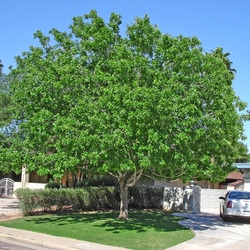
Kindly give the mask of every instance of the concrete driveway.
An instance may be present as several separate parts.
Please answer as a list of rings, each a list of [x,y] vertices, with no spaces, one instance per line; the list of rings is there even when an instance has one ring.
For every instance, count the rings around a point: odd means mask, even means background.
[[[241,250],[250,249],[250,222],[242,221],[223,222],[217,214],[202,213],[200,214],[189,214],[175,213],[176,216],[184,217],[184,219],[179,222],[184,226],[191,229],[196,233],[196,237],[186,242],[180,244],[174,247],[169,248],[167,249],[174,250],[179,250],[183,249],[187,250],[192,249],[196,250],[221,249],[234,249]]]

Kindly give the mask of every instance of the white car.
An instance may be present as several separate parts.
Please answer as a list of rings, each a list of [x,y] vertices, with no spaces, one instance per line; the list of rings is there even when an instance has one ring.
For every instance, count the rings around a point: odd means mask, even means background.
[[[222,221],[227,221],[232,218],[250,218],[250,192],[245,191],[241,191],[233,190],[226,193],[225,197],[219,197],[220,200],[221,198],[220,209],[220,217],[224,220]]]

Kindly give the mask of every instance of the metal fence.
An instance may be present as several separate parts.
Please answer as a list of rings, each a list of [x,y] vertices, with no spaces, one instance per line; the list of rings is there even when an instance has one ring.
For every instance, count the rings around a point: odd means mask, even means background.
[[[14,186],[14,181],[12,179],[8,178],[4,178],[0,180],[0,195],[9,196],[13,196]]]

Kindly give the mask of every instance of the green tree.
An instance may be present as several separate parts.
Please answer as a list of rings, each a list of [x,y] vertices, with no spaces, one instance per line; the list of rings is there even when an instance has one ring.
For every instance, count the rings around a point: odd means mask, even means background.
[[[238,112],[246,107],[235,94],[232,87],[233,76],[225,66],[221,59],[212,53],[205,53],[197,37],[173,37],[160,31],[158,27],[151,24],[148,16],[136,18],[134,23],[127,26],[126,37],[120,35],[121,16],[112,13],[107,24],[94,10],[82,17],[75,17],[68,33],[52,29],[47,37],[38,30],[34,36],[40,40],[41,47],[30,47],[29,51],[16,58],[17,66],[12,72],[15,107],[15,119],[20,122],[19,129],[23,136],[14,140],[12,147],[4,157],[13,160],[12,168],[19,169],[22,164],[27,164],[29,170],[33,170],[41,174],[51,174],[58,178],[67,171],[75,172],[80,168],[87,172],[104,174],[108,173],[119,180],[121,193],[120,219],[128,219],[128,188],[134,185],[142,174],[157,179],[179,179],[186,181],[196,177],[215,181],[223,179],[231,170],[237,155],[235,147],[243,131],[243,122]]]
[[[3,65],[1,59],[0,61],[0,75],[2,75],[2,71]]]
[[[246,144],[244,142],[240,141],[239,143],[238,141],[237,151],[238,149],[238,157],[235,162],[238,163],[246,163],[250,162],[250,154],[248,150],[248,148]]]
[[[250,121],[250,110],[247,110],[246,119],[248,121]]]
[[[248,152],[248,148],[246,144],[244,144],[245,139],[246,141],[246,136],[243,135],[241,138],[241,141],[238,142],[237,149],[238,153],[238,157],[236,160],[237,163],[240,163],[249,162],[250,158],[250,154]],[[227,53],[223,53],[223,48],[219,48],[221,47],[217,48],[215,49],[217,50],[212,51],[214,56],[220,58],[225,65],[225,66],[229,71],[232,75],[236,74],[236,70],[233,68],[232,67],[232,63],[229,58],[230,54],[231,53],[225,52]],[[247,109],[246,113],[242,117],[245,121],[250,120],[249,112]]]
[[[17,136],[17,126],[17,122],[12,119],[13,112],[12,99],[13,96],[11,90],[11,79],[10,75],[2,73],[2,68],[3,66],[0,60],[0,160],[1,164],[0,171],[5,172],[11,172],[11,161],[12,163],[11,154],[10,155],[9,152],[12,143],[12,139],[16,136]],[[10,157],[9,161],[6,157],[8,156]]]
[[[8,75],[4,74],[1,74],[0,77],[0,127],[2,127],[10,123],[11,117],[11,109],[10,111],[11,103],[11,98],[12,96],[10,90],[10,84]]]
[[[0,132],[3,133],[7,128],[11,121],[11,101],[12,97],[10,87],[10,79],[8,75],[3,73],[2,72],[3,65],[0,59]]]
[[[213,55],[221,59],[224,64],[226,68],[227,69],[228,69],[230,73],[234,75],[236,72],[236,70],[230,66],[232,66],[232,63],[229,58],[230,54],[229,52],[223,53],[223,48],[219,47],[217,48],[215,49],[217,50],[212,51]]]

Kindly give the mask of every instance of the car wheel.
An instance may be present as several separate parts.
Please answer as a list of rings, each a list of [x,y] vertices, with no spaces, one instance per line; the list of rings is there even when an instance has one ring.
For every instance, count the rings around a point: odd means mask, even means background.
[[[220,218],[223,218],[223,215],[220,208]]]
[[[223,215],[222,218],[222,219],[224,222],[228,222],[229,220],[229,218]]]

